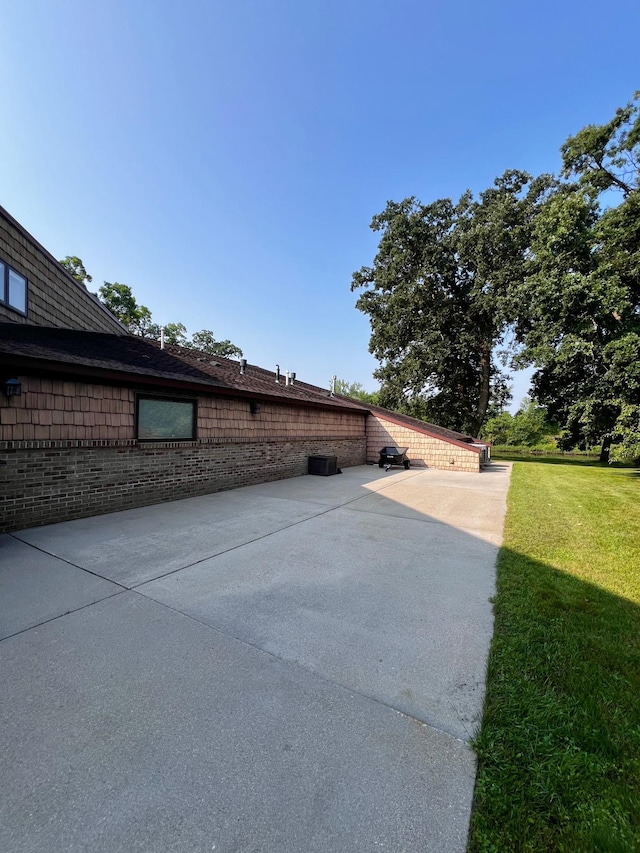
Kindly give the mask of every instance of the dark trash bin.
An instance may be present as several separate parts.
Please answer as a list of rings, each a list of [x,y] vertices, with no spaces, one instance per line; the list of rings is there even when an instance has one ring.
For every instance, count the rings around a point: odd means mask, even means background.
[[[337,456],[331,456],[317,455],[308,457],[308,474],[326,476],[332,475],[338,473],[337,460]]]
[[[394,446],[385,446],[380,451],[380,456],[378,464],[380,468],[386,468],[387,471],[393,465],[402,465],[407,471],[410,467],[410,461],[407,457],[408,448],[401,448]]]

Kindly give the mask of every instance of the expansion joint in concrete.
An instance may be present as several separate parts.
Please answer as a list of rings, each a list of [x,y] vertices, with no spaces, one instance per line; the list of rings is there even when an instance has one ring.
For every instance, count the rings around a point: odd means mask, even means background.
[[[165,603],[156,600],[134,589],[130,591],[149,601],[150,601],[208,629],[230,640],[260,653],[286,666],[299,671],[338,690],[385,708],[417,724],[438,732],[465,746],[469,746],[469,742],[433,720],[407,713],[401,709],[370,694],[358,690],[323,675],[294,661],[289,660],[235,635],[225,631],[218,627],[195,617]]]

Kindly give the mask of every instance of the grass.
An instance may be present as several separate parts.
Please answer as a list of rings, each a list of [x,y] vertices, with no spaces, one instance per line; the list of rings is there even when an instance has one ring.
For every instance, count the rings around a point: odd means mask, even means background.
[[[469,846],[473,853],[506,853],[510,851],[566,851],[570,853],[627,853],[640,850],[640,480],[638,471],[606,467],[593,462],[543,458],[514,463],[503,546],[499,555],[494,637],[489,660],[487,693],[482,727],[475,744],[478,756],[478,774]]]
[[[540,456],[577,457],[599,459],[600,455],[600,448],[585,450],[559,451],[554,445],[522,446],[492,445],[492,457],[499,456],[503,458],[510,456],[516,459],[532,456]]]

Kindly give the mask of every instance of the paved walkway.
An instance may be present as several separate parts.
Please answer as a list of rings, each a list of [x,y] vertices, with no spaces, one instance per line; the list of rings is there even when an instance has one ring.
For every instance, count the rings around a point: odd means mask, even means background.
[[[0,849],[14,853],[64,851],[178,853],[350,853],[375,851],[451,853],[465,849],[475,772],[474,756],[468,744],[480,718],[492,621],[495,558],[501,538],[510,467],[495,463],[483,474],[357,467],[333,477],[303,477],[0,536],[0,748],[3,788],[0,804]]]

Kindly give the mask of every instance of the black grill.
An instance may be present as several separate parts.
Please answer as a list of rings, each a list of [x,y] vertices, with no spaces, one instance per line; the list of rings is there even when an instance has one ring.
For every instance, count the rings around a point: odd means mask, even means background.
[[[393,465],[403,466],[407,471],[410,467],[410,461],[407,457],[408,448],[401,448],[393,446],[385,446],[380,451],[380,456],[378,464],[380,468],[386,468],[387,470]]]

